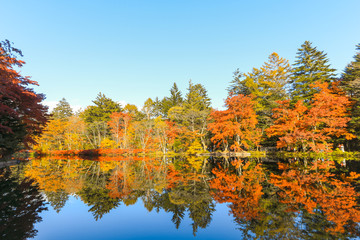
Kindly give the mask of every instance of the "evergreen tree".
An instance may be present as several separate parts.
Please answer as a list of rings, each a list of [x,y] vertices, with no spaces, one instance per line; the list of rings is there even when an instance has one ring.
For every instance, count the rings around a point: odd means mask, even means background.
[[[236,70],[233,74],[233,79],[230,83],[230,85],[227,89],[229,93],[234,94],[236,95],[241,94],[246,96],[251,94],[251,90],[249,86],[247,86],[248,81],[246,81],[246,74],[242,72],[238,69],[236,69]]]
[[[103,94],[100,92],[96,98],[93,102],[96,106],[90,106],[86,108],[82,114],[82,118],[83,118],[85,122],[89,123],[98,122],[109,122],[111,113],[116,112],[121,112],[122,110],[120,104],[107,97]]]
[[[234,74],[234,78],[229,88],[228,89],[229,93],[237,95],[246,95],[244,96],[252,95],[257,103],[256,110],[259,119],[259,127],[264,129],[272,125],[272,110],[278,106],[277,101],[287,99],[287,94],[285,86],[288,84],[290,75],[291,68],[288,60],[282,58],[276,53],[272,53],[261,68],[253,68],[252,72],[244,74],[237,70]]]
[[[354,61],[347,65],[341,78],[341,86],[344,91],[352,98],[356,99],[356,100],[360,99],[360,45],[359,43],[356,47],[357,52],[358,51],[354,57]]]
[[[317,50],[316,47],[313,47],[311,42],[305,41],[298,50],[292,73],[290,84],[291,84],[291,96],[294,102],[296,102],[299,100],[303,100],[307,103],[311,100],[313,96],[317,91],[316,89],[310,87],[310,85],[318,81],[323,82],[331,82],[335,80],[335,69],[330,68],[329,61],[327,57],[327,54],[322,51]]]
[[[157,99],[155,101],[155,111],[158,113],[155,115],[161,115],[165,117],[167,117],[169,109],[170,109],[175,106],[179,106],[183,103],[183,99],[181,91],[178,88],[176,83],[175,82],[170,90],[170,97],[165,97],[161,100]]]
[[[199,137],[204,150],[208,149],[207,148],[206,136],[208,119],[211,109],[210,105],[211,105],[210,99],[207,94],[207,91],[203,85],[199,84],[193,84],[190,79],[189,84],[188,91],[183,102],[180,106],[174,106],[168,111],[168,115],[170,119],[175,121],[179,124],[187,128],[191,132],[194,137]],[[193,141],[194,139],[190,140]]]
[[[210,107],[210,103],[211,105],[210,99],[207,94],[207,91],[204,86],[200,84],[196,84],[194,85],[190,79],[189,83],[188,94],[187,92],[185,100],[183,104],[184,108],[189,110],[192,109],[198,111],[208,110]]]
[[[340,86],[350,98],[352,100],[353,104],[351,111],[351,120],[349,123],[349,131],[353,133],[357,138],[351,141],[351,148],[357,147],[360,140],[360,44],[356,45],[356,50],[358,51],[354,57],[354,61],[347,65],[341,77]],[[353,150],[358,150],[358,146],[357,149]]]
[[[183,100],[181,92],[178,88],[176,83],[175,82],[170,90],[170,97],[165,97],[162,101],[161,106],[162,104],[162,112],[163,112],[166,117],[169,110],[169,109],[175,106],[180,106],[183,102]]]
[[[73,115],[73,113],[72,109],[70,105],[66,100],[65,98],[62,98],[53,110],[52,113],[53,118],[56,119],[65,119]]]
[[[167,98],[171,105],[171,106],[175,106],[180,105],[183,101],[182,94],[180,90],[178,88],[176,83],[175,82],[170,90],[170,96],[171,97]]]
[[[87,124],[86,134],[91,144],[94,148],[100,147],[103,140],[110,135],[109,128],[108,130],[107,123],[110,119],[110,115],[114,112],[122,112],[123,110],[120,105],[120,104],[107,97],[103,94],[99,93],[97,97],[93,102],[96,106],[88,106],[80,115]]]

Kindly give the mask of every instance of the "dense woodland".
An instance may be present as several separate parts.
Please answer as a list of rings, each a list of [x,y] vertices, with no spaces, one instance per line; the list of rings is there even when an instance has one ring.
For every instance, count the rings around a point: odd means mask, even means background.
[[[331,68],[327,54],[313,46],[311,42],[305,41],[298,50],[295,63],[291,64],[276,53],[272,53],[263,65],[247,73],[236,70],[233,79],[227,87],[228,91],[223,111],[211,108],[211,100],[204,86],[190,81],[186,92],[181,92],[175,82],[166,97],[146,100],[141,109],[131,104],[123,106],[101,93],[93,100],[93,104],[78,112],[74,113],[66,99],[62,99],[49,115],[41,104],[44,96],[33,91],[29,86],[37,83],[22,75],[16,70],[25,63],[16,57],[21,56],[20,51],[11,47],[8,41],[0,44],[0,76],[1,80],[0,99],[0,148],[2,153],[30,146],[44,153],[55,150],[117,149],[124,150],[146,150],[166,153],[171,152],[196,153],[204,151],[243,151],[275,148],[290,151],[331,151],[343,143],[346,150],[355,151],[359,149],[360,126],[358,120],[360,116],[360,45],[356,45],[356,54],[352,62],[347,65],[340,76],[335,75],[336,70]]]

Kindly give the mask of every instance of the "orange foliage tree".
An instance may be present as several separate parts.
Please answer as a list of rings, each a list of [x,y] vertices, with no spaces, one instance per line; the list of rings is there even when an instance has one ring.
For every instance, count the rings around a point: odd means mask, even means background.
[[[162,120],[160,116],[155,119],[154,124],[154,140],[157,144],[159,149],[164,153],[166,153],[168,148],[172,145],[179,134],[181,130],[180,129],[176,124],[175,122],[170,121],[166,120]]]
[[[220,111],[213,111],[210,115],[211,122],[208,124],[208,128],[214,136],[210,140],[218,147],[223,146],[225,150],[228,150],[229,145],[231,150],[239,151],[243,150],[244,148],[248,149],[252,146],[258,146],[261,134],[259,130],[256,126],[258,122],[254,108],[255,104],[253,97],[240,94],[238,95],[230,95],[225,101],[226,110]]]
[[[350,120],[348,109],[350,109],[351,104],[349,99],[342,90],[338,89],[338,83],[335,83],[328,89],[328,83],[324,83],[317,83],[312,86],[321,90],[316,94],[314,96],[311,107],[308,114],[308,123],[311,129],[310,141],[309,145],[312,150],[328,149],[327,143],[333,137],[338,138],[342,136],[349,140],[355,137],[346,130],[347,124]]]
[[[110,121],[108,121],[108,124],[110,128],[114,138],[117,144],[126,149],[127,148],[129,147],[129,132],[131,125],[132,118],[129,114],[120,112],[113,112],[110,116]]]
[[[279,101],[280,106],[273,111],[275,120],[274,125],[266,130],[269,137],[274,136],[278,136],[277,147],[281,148],[285,147],[301,149],[305,150],[310,149],[314,151],[329,150],[329,143],[334,138],[344,137],[349,140],[355,136],[347,132],[346,127],[350,119],[347,111],[351,104],[349,100],[335,83],[329,88],[328,83],[317,83],[311,86],[320,90],[319,92],[314,95],[309,107],[305,106],[300,100],[292,107],[289,101]]]
[[[273,117],[276,119],[273,126],[272,126],[266,130],[268,136],[279,136],[279,140],[277,142],[277,148],[289,147],[292,148],[301,148],[305,149],[308,137],[307,136],[308,133],[307,128],[307,120],[305,115],[308,110],[302,101],[298,101],[293,108],[291,108],[289,99],[284,101],[279,101],[279,107],[273,110],[274,114]]]

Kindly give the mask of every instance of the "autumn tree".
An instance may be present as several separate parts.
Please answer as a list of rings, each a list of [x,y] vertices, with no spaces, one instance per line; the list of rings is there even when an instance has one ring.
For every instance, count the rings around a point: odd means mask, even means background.
[[[86,138],[86,123],[78,116],[72,116],[68,118],[65,131],[65,138],[64,143],[67,149],[70,150],[77,150],[86,149],[89,144],[87,139]]]
[[[137,106],[133,104],[126,104],[124,108],[124,112],[128,114],[135,120],[140,120],[144,118],[144,114],[139,111]]]
[[[150,98],[148,98],[144,103],[142,110],[142,111],[145,115],[147,120],[149,120],[156,115],[155,114],[156,109],[155,111],[156,106],[155,102]]]
[[[311,140],[310,147],[314,150],[327,148],[328,144],[341,137],[343,137],[348,140],[353,138],[355,136],[347,131],[347,125],[350,120],[348,109],[351,107],[351,103],[348,97],[338,87],[338,83],[333,83],[329,89],[328,83],[317,83],[311,86],[318,89],[320,92],[315,94],[308,114],[308,123],[311,128]],[[324,146],[319,145],[320,141]]]
[[[39,138],[37,146],[33,147],[37,150],[41,150],[39,151],[45,152],[49,150],[64,150],[66,149],[65,142],[65,135],[66,129],[68,125],[68,122],[65,122],[60,119],[52,119],[48,121],[47,125],[42,134],[41,138]]]
[[[338,87],[337,83],[333,83],[329,89],[327,82],[318,82],[310,86],[318,92],[314,94],[309,106],[307,106],[300,100],[293,106],[287,101],[280,102],[280,107],[274,110],[275,124],[266,130],[269,136],[278,136],[280,140],[276,143],[278,148],[287,147],[301,149],[304,151],[310,149],[314,151],[330,150],[330,143],[334,140],[344,136],[347,140],[353,138],[353,135],[348,132],[346,128],[350,119],[348,116],[348,109],[350,106],[350,101]]]
[[[123,148],[127,149],[129,146],[130,141],[129,136],[132,118],[129,114],[120,112],[115,112],[110,115],[110,120],[108,123],[111,132],[118,146],[120,146]]]
[[[0,86],[0,156],[16,150],[24,146],[35,143],[34,138],[41,134],[44,125],[47,117],[46,115],[47,109],[41,102],[45,99],[45,95],[36,93],[31,87],[33,85],[38,85],[37,82],[31,80],[30,77],[24,77],[16,69],[21,67],[26,63],[18,58],[23,56],[21,51],[11,46],[10,42],[7,40],[0,43]]]
[[[36,150],[43,152],[47,152],[53,150],[77,150],[86,149],[90,144],[86,136],[86,125],[84,121],[78,116],[73,116],[63,119],[50,119],[47,124],[43,131],[43,134],[37,140],[37,144],[32,147]]]
[[[255,103],[252,96],[245,96],[240,94],[238,95],[230,95],[225,101],[226,110],[218,111],[220,110],[214,111],[211,113],[209,118],[211,122],[208,124],[208,128],[214,136],[210,140],[219,148],[221,147],[225,150],[231,149],[235,151],[239,151],[257,146],[259,144],[261,135],[259,130],[256,126],[258,122],[255,111]]]
[[[175,140],[178,136],[181,130],[180,129],[175,123],[167,120],[163,120],[159,115],[154,121],[154,128],[153,133],[154,131],[154,141],[158,144],[158,148],[165,154],[168,150],[173,144]]]
[[[308,109],[303,103],[302,101],[299,101],[293,106],[290,105],[290,100],[286,100],[284,101],[279,101],[279,107],[274,109],[273,110],[274,114],[273,116],[275,120],[274,125],[267,129],[266,130],[268,137],[276,136],[280,138],[277,142],[277,148],[285,148],[285,147],[293,149],[306,149],[307,145],[307,132],[308,134],[306,113]]]
[[[135,122],[134,122],[133,126],[134,130],[134,138],[133,140],[138,148],[144,149],[148,149],[151,143],[151,141],[153,138],[153,134],[154,120],[150,120],[144,119],[143,120]]]
[[[317,50],[317,48],[312,46],[312,43],[308,41],[305,41],[298,50],[295,63],[294,62],[291,78],[290,84],[291,90],[291,95],[293,102],[297,102],[299,100],[303,100],[306,104],[310,102],[314,94],[319,91],[315,88],[310,86],[316,82],[325,82],[329,83],[335,80],[335,69],[330,68],[329,59],[327,58],[327,54],[322,51]]]
[[[46,152],[50,150],[58,150],[83,149],[85,144],[84,134],[85,130],[85,123],[77,116],[73,116],[73,112],[68,102],[63,98],[56,106],[51,113],[51,117],[47,125],[44,129],[42,136],[38,139],[37,143],[33,148],[42,152]]]

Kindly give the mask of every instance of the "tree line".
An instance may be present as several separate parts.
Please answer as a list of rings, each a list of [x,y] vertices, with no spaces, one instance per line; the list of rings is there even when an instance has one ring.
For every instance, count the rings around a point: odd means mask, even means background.
[[[42,135],[36,134],[41,132],[41,126],[45,126],[43,119],[29,118],[23,122],[24,113],[18,114],[23,129],[10,126],[9,121],[2,117],[0,128],[1,132],[16,137],[16,133],[22,133],[18,142],[33,142],[35,134],[37,143],[34,148],[41,151],[106,148],[117,149],[150,149],[163,152],[224,151],[238,151],[259,149],[263,147],[275,147],[279,149],[295,151],[329,151],[344,143],[346,150],[358,150],[360,131],[359,121],[360,113],[359,99],[360,69],[360,45],[355,46],[357,51],[352,61],[338,78],[330,65],[327,54],[313,46],[311,42],[305,41],[298,50],[295,63],[291,64],[276,53],[272,53],[263,65],[246,73],[236,70],[229,87],[224,110],[216,110],[211,107],[211,100],[204,86],[190,81],[185,95],[180,91],[175,82],[170,90],[169,96],[146,100],[141,109],[131,104],[123,106],[99,92],[92,105],[79,112],[74,113],[66,99],[62,99],[51,113]],[[20,64],[19,60],[12,59],[2,44],[2,64],[11,70],[11,66]],[[11,108],[12,99],[4,94],[1,98],[0,109]],[[35,84],[18,75],[13,78],[22,80],[21,84]],[[43,95],[33,93],[38,97],[34,100],[39,108]],[[44,117],[44,107],[39,109],[39,116]],[[0,147],[6,149],[5,140]]]

